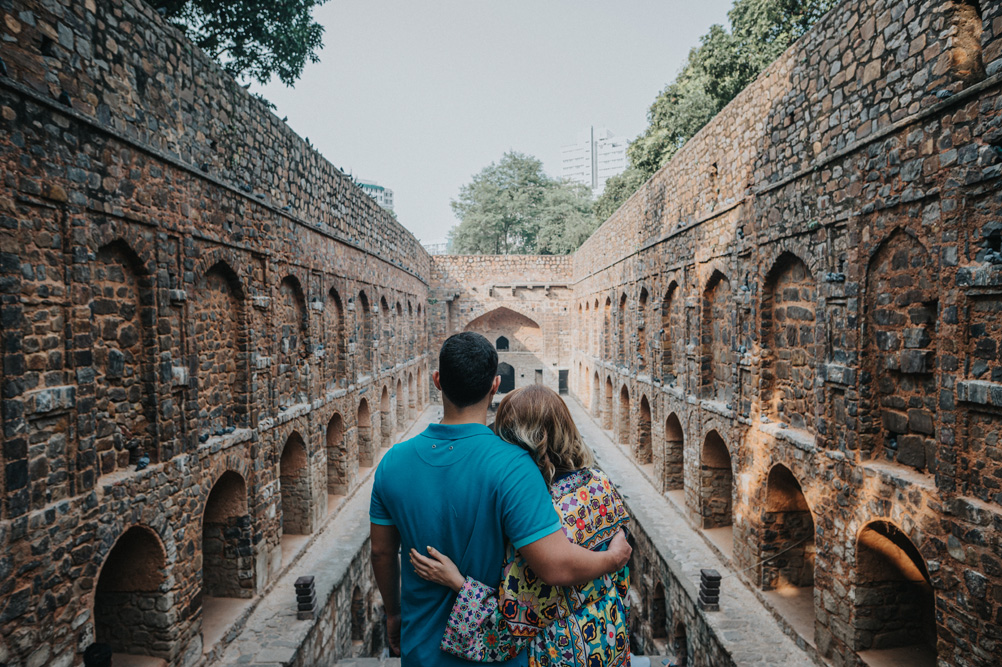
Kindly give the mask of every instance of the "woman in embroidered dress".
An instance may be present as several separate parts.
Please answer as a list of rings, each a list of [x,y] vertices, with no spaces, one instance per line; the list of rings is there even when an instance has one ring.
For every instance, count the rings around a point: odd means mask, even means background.
[[[499,591],[462,575],[450,559],[430,546],[426,557],[412,549],[409,557],[417,573],[424,578],[449,587],[458,593],[441,646],[444,651],[472,661],[506,661],[528,645],[529,667],[617,667],[630,665],[627,595],[630,581],[627,568],[577,587],[551,587],[540,580],[510,545]],[[504,440],[527,450],[533,457],[549,487],[566,536],[570,541],[593,550],[604,550],[612,538],[629,520],[621,499],[608,477],[594,466],[594,458],[582,441],[565,402],[553,391],[540,385],[532,385],[509,393],[498,407],[494,431]]]

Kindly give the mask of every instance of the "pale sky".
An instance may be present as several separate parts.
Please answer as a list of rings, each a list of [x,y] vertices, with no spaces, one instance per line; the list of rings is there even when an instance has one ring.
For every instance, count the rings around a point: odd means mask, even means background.
[[[560,149],[593,124],[632,139],[645,129],[647,110],[659,92],[676,75],[688,51],[713,23],[724,23],[733,0],[493,0],[331,0],[316,11],[316,18],[326,29],[320,63],[308,65],[294,89],[277,82],[251,88],[276,104],[278,117],[288,116],[288,124],[317,148],[334,165],[394,190],[397,218],[424,243],[443,241],[456,221],[448,204],[474,174],[512,149],[539,157],[550,175],[559,176]]]

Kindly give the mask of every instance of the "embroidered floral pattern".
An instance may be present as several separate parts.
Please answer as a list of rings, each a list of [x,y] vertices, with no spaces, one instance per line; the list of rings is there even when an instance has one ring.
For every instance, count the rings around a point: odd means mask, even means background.
[[[483,662],[507,660],[529,645],[529,667],[617,667],[629,665],[629,643],[627,637],[629,573],[627,568],[578,587],[552,587],[541,581],[516,551],[509,549],[499,591],[468,578],[454,605],[441,646],[442,650],[466,659]],[[593,550],[603,549],[615,534],[629,519],[619,495],[604,473],[596,469],[583,469],[563,478],[551,488],[551,496],[562,520],[563,530],[570,541]]]

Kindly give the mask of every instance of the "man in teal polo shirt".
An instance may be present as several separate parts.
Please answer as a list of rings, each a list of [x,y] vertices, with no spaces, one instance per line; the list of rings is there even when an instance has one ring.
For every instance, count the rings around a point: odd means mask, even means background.
[[[495,587],[499,584],[506,539],[514,545],[541,579],[552,585],[578,585],[625,566],[632,551],[621,533],[605,552],[591,552],[569,542],[564,535],[543,478],[527,452],[496,437],[485,424],[488,406],[499,385],[497,353],[488,340],[479,334],[468,332],[451,336],[442,347],[433,381],[443,396],[444,418],[413,439],[397,444],[385,454],[376,471],[370,506],[372,567],[386,610],[391,649],[400,651],[403,667],[426,667],[470,664],[438,649],[456,596],[450,589],[419,578],[408,563],[401,572],[399,553],[414,548],[423,553],[431,545],[451,558],[465,575]],[[528,665],[524,650],[519,656],[500,665]]]

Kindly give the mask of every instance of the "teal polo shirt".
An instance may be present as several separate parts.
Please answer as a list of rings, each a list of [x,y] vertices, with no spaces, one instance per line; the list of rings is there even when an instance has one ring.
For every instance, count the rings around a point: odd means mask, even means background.
[[[392,447],[383,457],[375,474],[370,506],[370,520],[376,524],[396,526],[401,536],[401,647],[403,667],[467,666],[471,663],[441,651],[439,647],[456,595],[451,589],[423,580],[415,573],[406,555],[413,546],[423,555],[430,544],[456,562],[460,572],[492,587],[499,587],[506,537],[517,549],[562,529],[544,480],[527,452],[498,438],[483,424],[442,425],[432,423],[422,434]],[[500,665],[527,666],[527,657],[524,650],[519,656]]]

